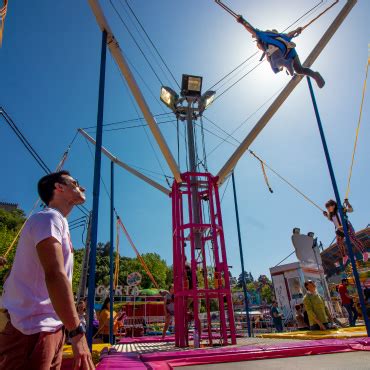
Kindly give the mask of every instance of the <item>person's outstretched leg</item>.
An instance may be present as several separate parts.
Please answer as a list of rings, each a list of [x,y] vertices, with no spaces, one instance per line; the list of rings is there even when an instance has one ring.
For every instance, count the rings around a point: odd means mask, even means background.
[[[296,55],[293,60],[293,67],[295,72],[300,75],[305,75],[310,77],[314,79],[316,82],[319,88],[321,88],[325,85],[325,81],[319,72],[312,71],[310,68],[303,67],[298,56],[299,55]]]
[[[351,243],[356,248],[362,253],[363,257],[363,261],[366,262],[368,261],[368,254],[366,249],[362,242],[357,238],[354,230],[352,225],[350,223],[348,226],[348,231]]]
[[[165,323],[162,334],[162,340],[164,340],[166,335],[166,333],[169,327],[171,319],[171,317],[168,313],[166,316]]]
[[[337,235],[336,238],[337,244],[339,249],[342,256],[342,261],[344,266],[345,266],[348,260],[348,257],[346,253],[346,249],[344,243],[344,238],[341,236]]]

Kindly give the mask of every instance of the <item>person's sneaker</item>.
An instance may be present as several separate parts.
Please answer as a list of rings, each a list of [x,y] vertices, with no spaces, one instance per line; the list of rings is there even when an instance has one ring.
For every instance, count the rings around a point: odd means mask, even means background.
[[[315,72],[315,80],[317,84],[320,89],[324,87],[325,83],[325,81],[319,72]]]
[[[361,255],[363,255],[363,261],[366,262],[368,261],[368,252],[365,252]]]
[[[347,264],[348,260],[348,256],[344,256],[343,259],[343,265],[345,266]]]

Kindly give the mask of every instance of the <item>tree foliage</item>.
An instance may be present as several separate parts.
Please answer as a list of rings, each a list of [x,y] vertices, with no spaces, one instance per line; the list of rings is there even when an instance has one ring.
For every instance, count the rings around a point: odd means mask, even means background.
[[[246,284],[248,284],[254,281],[253,275],[252,275],[250,271],[249,273],[245,271],[244,273],[245,275],[245,280]],[[241,273],[238,278],[237,282],[237,286],[240,288],[242,288],[242,284],[243,280],[242,273]]]
[[[19,209],[8,211],[0,208],[0,256],[4,256],[7,250],[15,238],[19,230],[22,226],[25,220],[24,212]],[[0,270],[0,291],[2,291],[5,278],[9,272],[13,262],[15,254],[16,246],[16,242],[15,244],[9,253],[6,258],[7,262],[5,266]]]

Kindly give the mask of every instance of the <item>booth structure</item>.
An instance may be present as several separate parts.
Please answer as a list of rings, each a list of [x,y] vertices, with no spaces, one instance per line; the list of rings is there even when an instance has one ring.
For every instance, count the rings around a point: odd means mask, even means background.
[[[276,299],[281,310],[283,311],[285,322],[291,320],[295,315],[295,305],[302,303],[306,291],[304,287],[304,282],[308,280],[314,281],[317,287],[318,293],[324,298],[328,305],[330,311],[332,308],[329,291],[326,281],[322,264],[319,248],[312,232],[305,235],[300,233],[299,229],[293,229],[292,241],[298,261],[270,268],[270,272],[274,288]]]

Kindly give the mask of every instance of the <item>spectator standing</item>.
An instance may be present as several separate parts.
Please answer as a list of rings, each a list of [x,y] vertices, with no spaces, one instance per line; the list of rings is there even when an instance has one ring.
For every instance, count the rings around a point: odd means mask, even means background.
[[[344,278],[343,280],[342,278],[342,282],[343,283],[338,286],[338,291],[340,295],[341,299],[342,305],[346,310],[348,314],[349,320],[349,324],[352,328],[356,325],[356,321],[358,317],[358,312],[354,304],[353,298],[348,294],[347,286],[349,285],[348,280],[349,279]]]
[[[329,312],[322,297],[318,293],[316,289],[316,285],[313,281],[309,280],[304,283],[304,285],[307,291],[306,295],[304,297],[303,302],[308,315],[310,330],[324,330],[329,329],[329,324],[332,320]]]
[[[162,339],[164,339],[168,328],[171,322],[174,318],[175,311],[174,302],[174,287],[172,284],[169,288],[169,291],[165,293],[164,300],[164,304],[165,322],[164,329],[163,327]]]
[[[283,332],[283,325],[282,318],[283,314],[280,311],[277,301],[273,301],[271,309],[271,316],[275,327],[277,332]]]
[[[80,320],[75,305],[72,290],[73,252],[67,219],[74,206],[85,202],[85,189],[66,171],[60,171],[43,177],[38,183],[38,194],[47,207],[30,217],[21,232],[12,269],[4,285],[2,315],[6,320],[0,333],[0,369],[35,369],[39,370],[60,369],[62,360],[62,351],[65,338],[65,329],[69,332],[75,361],[75,369],[95,369],[92,360],[85,336],[86,329]]]
[[[98,332],[101,336],[103,343],[109,343],[110,321],[110,299],[108,296],[104,301],[102,308],[99,315],[99,327]],[[113,344],[115,341],[115,335],[117,334],[116,317],[116,313],[117,312],[113,311],[113,328],[114,332],[113,339]]]

